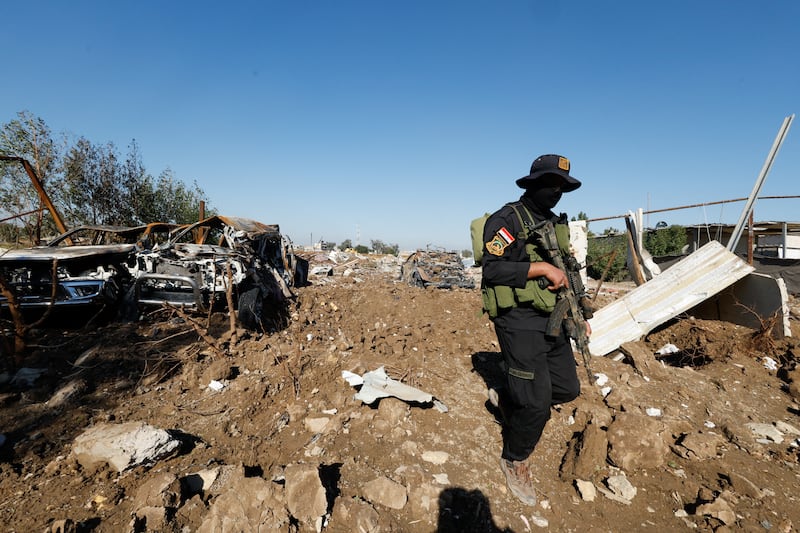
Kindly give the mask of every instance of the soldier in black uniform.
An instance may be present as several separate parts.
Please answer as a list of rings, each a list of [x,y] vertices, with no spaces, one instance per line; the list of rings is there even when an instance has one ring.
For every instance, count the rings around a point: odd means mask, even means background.
[[[533,225],[548,218],[554,223],[561,253],[569,253],[569,231],[566,215],[557,215],[552,211],[564,193],[577,189],[582,183],[569,174],[571,164],[567,158],[557,155],[542,155],[533,162],[529,174],[517,180],[517,185],[525,190],[519,201],[507,204],[488,218],[484,228],[484,246],[482,263],[482,292],[485,310],[493,321],[503,357],[507,380],[506,387],[499,396],[495,390],[490,390],[490,401],[501,408],[504,423],[501,467],[511,491],[523,502],[530,505],[536,505],[536,492],[527,462],[538,441],[549,418],[551,406],[573,400],[581,393],[575,360],[569,340],[563,332],[556,338],[545,334],[547,321],[555,301],[555,291],[569,285],[567,274],[544,260],[544,256],[523,230],[523,224]]]

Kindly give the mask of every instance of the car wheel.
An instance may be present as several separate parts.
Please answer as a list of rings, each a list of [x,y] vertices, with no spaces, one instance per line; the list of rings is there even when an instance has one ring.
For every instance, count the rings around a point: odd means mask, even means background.
[[[260,288],[252,288],[242,293],[239,298],[238,309],[238,319],[241,325],[248,329],[258,329],[262,324],[263,300]]]

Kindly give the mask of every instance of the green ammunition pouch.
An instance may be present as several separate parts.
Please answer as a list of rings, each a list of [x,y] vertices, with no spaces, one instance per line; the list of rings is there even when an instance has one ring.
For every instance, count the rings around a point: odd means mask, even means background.
[[[538,279],[528,280],[523,288],[517,288],[501,285],[482,287],[483,310],[488,314],[490,318],[495,318],[501,311],[520,306],[532,307],[540,311],[548,313],[552,312],[555,306],[557,294],[540,285]],[[546,261],[538,252],[537,243],[530,242],[531,234],[531,229],[534,225],[533,218],[528,210],[519,202],[509,204],[519,218],[522,229],[516,237],[526,243],[525,250],[531,262],[542,262]],[[557,242],[562,254],[569,254],[569,227],[566,221],[566,217],[562,217],[561,221],[554,225]]]

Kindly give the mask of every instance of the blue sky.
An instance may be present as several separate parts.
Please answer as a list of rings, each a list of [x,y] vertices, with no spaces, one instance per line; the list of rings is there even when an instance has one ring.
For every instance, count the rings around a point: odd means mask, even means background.
[[[296,244],[349,239],[366,245],[377,239],[405,250],[433,246],[457,250],[469,248],[468,221],[522,194],[513,181],[526,174],[535,156],[554,152],[572,159],[572,171],[585,185],[564,197],[558,207],[572,216],[583,210],[591,218],[745,197],[750,193],[783,120],[800,109],[800,2],[723,0],[655,2],[629,1],[261,1],[257,2],[155,1],[119,2],[70,1],[15,2],[3,7],[0,38],[4,66],[0,86],[0,123],[8,122],[24,109],[44,119],[54,132],[85,137],[97,144],[113,141],[123,154],[133,138],[139,143],[145,166],[155,176],[169,166],[185,182],[197,181],[219,212],[278,224]],[[800,195],[800,126],[794,124],[761,191],[764,196]],[[651,215],[649,223],[737,222],[744,202]],[[765,200],[755,205],[755,219],[799,221],[798,200]],[[611,220],[592,223],[594,232],[625,223]]]

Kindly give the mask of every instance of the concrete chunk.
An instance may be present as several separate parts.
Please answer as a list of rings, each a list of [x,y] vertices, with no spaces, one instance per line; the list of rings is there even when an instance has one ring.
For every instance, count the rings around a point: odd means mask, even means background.
[[[379,477],[365,484],[363,488],[363,494],[364,498],[371,502],[379,504],[392,509],[403,509],[407,502],[407,492],[405,487],[385,477]]]
[[[286,500],[288,509],[292,516],[302,522],[314,521],[325,514],[327,509],[327,500],[325,490],[320,480],[318,466],[311,464],[291,464],[286,466],[284,474],[286,485]]]
[[[88,429],[73,441],[73,453],[77,461],[84,467],[88,467],[105,462],[119,472],[138,465],[151,464],[174,453],[180,447],[180,441],[173,437],[166,431],[141,422],[129,422],[120,424],[101,424]]]

